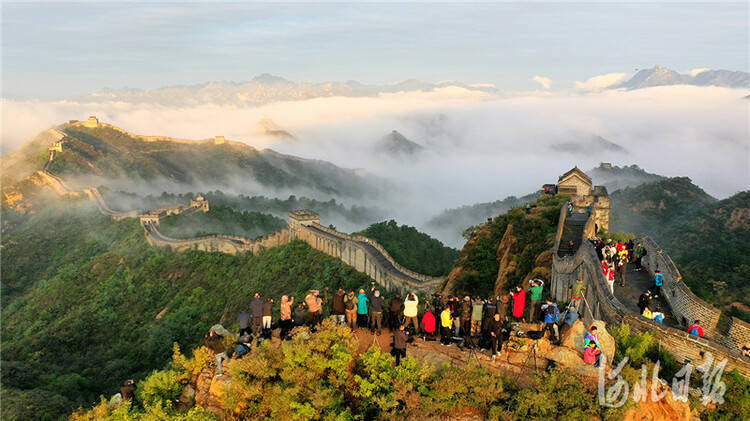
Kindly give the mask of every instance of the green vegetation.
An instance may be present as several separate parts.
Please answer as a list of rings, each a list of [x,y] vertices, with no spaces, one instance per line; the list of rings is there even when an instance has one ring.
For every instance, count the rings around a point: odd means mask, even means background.
[[[26,414],[26,408],[35,408],[35,417],[17,415],[16,419],[42,418],[46,414],[54,418],[76,406],[90,404],[101,394],[113,394],[125,378],[141,379],[154,369],[163,367],[170,357],[174,341],[187,350],[195,347],[210,326],[221,321],[231,330],[237,313],[256,291],[273,296],[289,294],[302,298],[305,291],[313,287],[335,287],[356,288],[370,283],[368,277],[299,241],[267,251],[256,256],[188,251],[179,253],[147,246],[139,222],[133,218],[117,222],[98,214],[90,201],[76,201],[52,206],[25,218],[2,237],[3,255],[2,276],[3,310],[2,339],[3,419],[12,419],[11,414]]]
[[[263,196],[252,196],[227,194],[217,190],[212,192],[201,193],[209,202],[212,207],[221,206],[226,206],[238,211],[260,212],[273,215],[286,220],[290,211],[306,209],[319,213],[323,221],[342,221],[351,226],[365,226],[379,219],[380,210],[369,207],[352,206],[347,207],[333,199],[323,201],[291,195],[286,199],[270,198]],[[141,196],[120,191],[113,191],[100,187],[106,202],[113,210],[128,211],[134,209],[152,209],[188,203],[196,194],[191,192],[181,194],[166,193],[156,196]]]
[[[519,284],[525,276],[533,271],[536,258],[543,252],[552,248],[561,206],[570,199],[563,196],[541,198],[531,204],[535,210],[530,214],[526,214],[524,209],[519,207],[511,209],[508,213],[496,217],[485,225],[470,228],[469,233],[471,237],[462,251],[456,266],[461,266],[463,269],[454,286],[454,291],[460,295],[468,294],[486,296],[493,292],[499,269],[499,265],[496,254],[501,241],[507,230],[512,224],[512,234],[516,239],[510,250],[515,257],[517,266],[509,278],[509,288]]]
[[[286,221],[276,217],[258,212],[237,212],[226,206],[213,205],[208,212],[198,212],[190,214],[180,214],[167,216],[160,224],[159,230],[167,236],[175,238],[192,238],[202,236],[219,234],[243,236],[247,238],[253,239],[277,232],[287,227]]]
[[[358,233],[359,234],[375,240],[401,265],[418,273],[434,276],[440,276],[447,275],[451,270],[458,256],[458,251],[450,247],[446,247],[439,241],[426,234],[420,232],[414,227],[403,225],[399,226],[393,219],[388,221],[377,223]]]
[[[599,407],[595,392],[582,387],[579,380],[560,369],[538,375],[529,388],[521,388],[511,380],[485,368],[471,365],[462,368],[445,365],[437,368],[407,357],[399,367],[394,367],[394,358],[374,347],[365,353],[357,355],[358,341],[347,327],[335,326],[329,319],[317,333],[299,333],[278,348],[272,347],[266,341],[255,353],[233,363],[230,368],[231,380],[228,390],[221,400],[221,406],[241,419],[367,420],[371,419],[396,420],[456,418],[463,414],[471,414],[490,420],[531,419],[615,419],[622,411]],[[165,415],[163,419],[178,419],[180,413],[172,405],[172,399],[187,379],[206,368],[213,370],[214,361],[205,357],[205,348],[195,350],[195,359],[187,359],[177,352],[172,363],[164,372],[155,372],[144,383],[145,390],[138,394],[137,408],[125,418],[116,417],[125,414],[101,404],[89,412],[80,411],[72,420],[79,421],[95,419],[148,419],[146,415],[157,406]]]
[[[61,153],[57,154],[49,169],[52,173],[63,176],[95,175],[107,180],[130,180],[134,182],[148,181],[152,186],[168,179],[170,187],[173,183],[222,187],[236,186],[241,179],[243,185],[249,180],[264,187],[275,189],[306,188],[327,194],[360,198],[374,190],[370,179],[358,176],[351,170],[340,168],[325,162],[301,159],[267,150],[260,151],[247,145],[232,142],[220,145],[208,142],[145,141],[109,127],[91,128],[67,125],[62,129],[70,137]]]

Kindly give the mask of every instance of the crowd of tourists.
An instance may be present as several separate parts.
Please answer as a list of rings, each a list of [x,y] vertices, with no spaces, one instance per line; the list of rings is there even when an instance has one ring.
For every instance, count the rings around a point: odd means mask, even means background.
[[[609,287],[610,291],[614,296],[614,283],[625,288],[626,282],[627,265],[630,263],[634,265],[634,271],[643,271],[643,259],[648,253],[647,249],[639,242],[635,244],[632,239],[626,242],[619,242],[610,240],[605,241],[597,236],[589,240],[594,247],[601,263],[602,273]],[[638,308],[642,316],[660,323],[664,322],[665,315],[661,310],[658,300],[662,295],[662,288],[664,284],[664,276],[659,270],[655,270],[653,282],[649,289],[642,292],[638,300]],[[699,320],[695,320],[692,325],[688,327],[687,332],[693,336],[704,337],[704,332]]]
[[[332,293],[327,290],[310,290],[300,302],[284,294],[279,300],[278,318],[274,320],[275,299],[255,293],[247,308],[242,309],[237,318],[238,333],[231,332],[220,325],[214,325],[206,335],[206,346],[215,353],[217,361],[217,375],[222,375],[221,364],[229,359],[222,337],[233,335],[239,339],[232,355],[235,359],[249,353],[254,337],[261,341],[270,339],[273,329],[279,328],[281,341],[288,339],[293,328],[304,325],[314,330],[324,317],[331,317],[339,324],[354,330],[368,330],[373,336],[380,336],[385,328],[390,328],[392,335],[392,352],[398,365],[406,353],[406,344],[418,338],[424,341],[439,341],[442,346],[449,347],[455,345],[463,350],[488,351],[493,360],[502,354],[503,345],[515,330],[516,335],[535,334],[535,339],[547,335],[553,343],[559,344],[563,333],[578,320],[578,311],[585,287],[580,279],[572,287],[570,302],[562,313],[553,300],[542,298],[545,282],[540,279],[531,279],[525,288],[519,285],[508,292],[493,297],[432,295],[421,297],[413,292],[405,295],[395,294],[387,302],[373,284],[368,291],[364,289],[346,291],[340,288]],[[518,328],[518,322],[536,323],[538,331],[521,332]],[[598,365],[598,359],[586,355],[599,351],[598,338],[594,333],[596,347],[584,355],[587,361]]]

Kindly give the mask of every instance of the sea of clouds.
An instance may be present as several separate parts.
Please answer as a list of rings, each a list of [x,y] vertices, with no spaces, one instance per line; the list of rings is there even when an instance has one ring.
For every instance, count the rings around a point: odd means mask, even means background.
[[[359,168],[394,182],[399,188],[389,197],[371,199],[402,222],[418,225],[443,209],[530,193],[575,165],[587,170],[605,161],[621,165],[637,164],[648,171],[668,176],[687,176],[718,199],[748,189],[750,160],[748,136],[748,101],[743,90],[713,87],[669,86],[626,91],[622,90],[535,91],[495,95],[453,87],[426,92],[403,92],[363,98],[333,97],[244,107],[210,104],[185,107],[169,107],[118,102],[84,103],[65,101],[2,101],[2,153],[14,150],[41,131],[65,121],[96,115],[99,119],[138,134],[203,139],[219,135],[254,146],[308,158],[322,159],[347,168]],[[414,157],[394,157],[375,152],[374,145],[394,129],[426,149]],[[258,124],[266,117],[294,136],[293,140],[265,135]],[[589,145],[595,135],[624,147],[624,152]],[[578,150],[556,148],[562,144],[582,145]],[[601,81],[586,81],[596,87]],[[618,77],[612,75],[605,84]]]

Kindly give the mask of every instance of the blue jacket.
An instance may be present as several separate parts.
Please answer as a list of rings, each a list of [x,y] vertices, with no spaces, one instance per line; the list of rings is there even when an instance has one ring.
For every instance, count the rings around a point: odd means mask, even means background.
[[[368,312],[368,300],[367,295],[363,293],[359,293],[357,297],[358,301],[358,314],[367,314]]]
[[[545,313],[544,319],[545,323],[558,323],[560,314],[556,304],[554,303],[550,305],[546,304],[542,305],[542,309]],[[552,309],[548,311],[548,307],[552,307]]]
[[[663,284],[663,274],[660,273],[655,275],[655,285],[658,286],[662,286]]]

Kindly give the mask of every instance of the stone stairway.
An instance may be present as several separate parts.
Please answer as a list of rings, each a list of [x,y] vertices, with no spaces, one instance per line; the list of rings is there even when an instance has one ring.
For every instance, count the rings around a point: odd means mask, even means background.
[[[578,249],[580,247],[585,226],[589,216],[585,213],[574,213],[567,217],[563,229],[562,237],[558,249],[558,256],[562,257],[572,255],[574,255]],[[573,241],[573,247],[570,247],[570,241]]]

